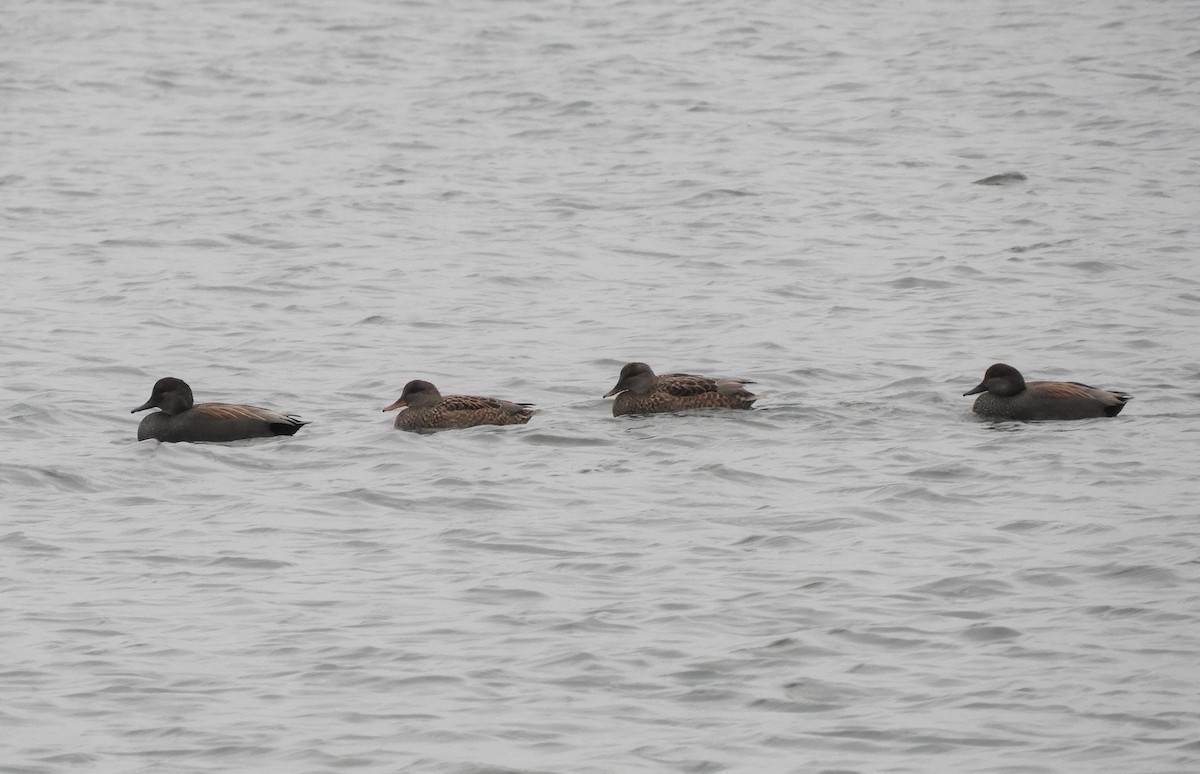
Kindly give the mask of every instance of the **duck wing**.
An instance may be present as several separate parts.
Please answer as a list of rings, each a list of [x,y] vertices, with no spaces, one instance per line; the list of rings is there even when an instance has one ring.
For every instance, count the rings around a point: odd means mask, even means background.
[[[191,411],[206,419],[226,423],[241,423],[248,427],[260,423],[269,427],[276,435],[294,435],[299,428],[309,423],[296,416],[260,407],[240,404],[206,403],[194,406]]]
[[[657,380],[656,389],[669,394],[682,397],[693,396],[718,391],[716,379],[698,375],[677,373],[660,375]]]
[[[1118,415],[1132,396],[1124,392],[1097,388],[1078,382],[1033,382],[1030,386],[1037,385],[1039,396],[1053,400],[1070,400],[1077,404],[1090,402],[1099,408],[1103,415],[1111,417]]]
[[[463,395],[444,396],[438,407],[444,410],[456,412],[497,411],[515,414],[528,413],[532,404],[515,402],[488,397]]]
[[[1133,397],[1123,392],[1103,389],[1077,382],[1041,382],[1042,392],[1048,397],[1056,399],[1067,399],[1090,398],[1097,400],[1107,405],[1114,405],[1123,404]]]
[[[754,383],[750,380],[728,379],[717,379],[703,376],[688,374],[667,374],[659,377],[657,388],[670,394],[683,397],[699,395],[707,393],[715,393],[728,397],[754,398],[753,394],[747,391],[743,385]]]

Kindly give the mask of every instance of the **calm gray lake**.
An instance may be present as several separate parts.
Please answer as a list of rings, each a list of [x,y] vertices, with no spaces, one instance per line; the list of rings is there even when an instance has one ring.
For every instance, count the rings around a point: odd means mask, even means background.
[[[872,772],[1192,774],[1200,769],[1200,11],[1196,2],[832,2],[235,0],[16,0],[0,24],[0,508],[0,773],[129,773]],[[137,407],[164,375],[187,379],[200,401],[237,401],[299,413],[313,422],[295,437],[223,444],[136,443]],[[993,362],[1011,362],[1030,378],[1071,379],[1135,395],[1117,419],[1025,424],[980,421],[963,395]],[[631,359],[669,370],[754,379],[759,410],[615,419],[603,395]],[[529,425],[418,435],[395,432],[381,410],[414,377],[460,392],[538,403]]]

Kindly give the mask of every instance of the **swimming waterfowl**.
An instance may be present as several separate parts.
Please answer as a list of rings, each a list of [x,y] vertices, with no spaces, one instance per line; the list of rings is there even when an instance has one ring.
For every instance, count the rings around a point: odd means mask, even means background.
[[[294,434],[307,423],[294,416],[254,406],[218,403],[194,404],[193,392],[187,383],[177,378],[167,377],[158,380],[154,385],[150,399],[130,412],[135,413],[155,407],[161,409],[145,417],[138,426],[138,440],[155,439],[164,442],[224,442],[252,438]]]
[[[750,409],[758,397],[745,389],[743,385],[754,383],[747,380],[719,379],[688,374],[672,374],[656,375],[646,363],[635,362],[626,364],[621,370],[618,382],[604,397],[616,396],[613,406],[613,416],[633,414],[674,412],[683,410],[708,407],[738,409]]]
[[[534,413],[529,403],[517,403],[494,398],[464,395],[453,395],[443,396],[432,383],[422,380],[413,380],[406,384],[399,399],[385,408],[385,412],[404,407],[408,407],[397,415],[394,428],[405,430],[423,430],[463,428],[484,425],[526,424]]]
[[[1027,383],[1016,368],[999,362],[988,368],[981,383],[963,396],[980,394],[973,406],[973,411],[980,415],[1019,420],[1066,420],[1117,416],[1132,397],[1127,393],[1102,389],[1075,382],[1033,381]]]

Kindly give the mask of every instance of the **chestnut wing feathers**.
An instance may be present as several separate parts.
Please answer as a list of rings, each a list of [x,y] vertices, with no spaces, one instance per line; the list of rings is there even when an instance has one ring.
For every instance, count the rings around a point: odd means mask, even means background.
[[[275,414],[275,412],[257,407],[241,405],[212,403],[197,405],[194,409],[214,418],[230,420],[237,419],[262,419],[265,414]]]
[[[1057,399],[1066,399],[1075,398],[1083,395],[1087,395],[1090,388],[1086,385],[1080,383],[1070,382],[1044,382],[1038,385],[1041,394],[1048,398]]]
[[[1085,397],[1096,399],[1109,404],[1123,403],[1131,398],[1125,393],[1095,388],[1085,384],[1076,382],[1035,382],[1040,388],[1040,392],[1049,398],[1058,399],[1065,399]]]
[[[294,416],[284,414],[272,410],[254,406],[231,404],[208,403],[195,406],[193,409],[216,419],[227,420],[241,420],[264,421],[269,423],[300,426],[307,423]]]

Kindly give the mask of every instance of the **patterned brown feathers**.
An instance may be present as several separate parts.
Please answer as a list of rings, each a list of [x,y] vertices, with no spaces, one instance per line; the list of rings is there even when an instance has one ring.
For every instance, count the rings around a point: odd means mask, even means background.
[[[398,429],[418,431],[423,430],[464,428],[482,425],[526,424],[534,413],[529,404],[512,402],[494,398],[464,395],[442,396],[435,386],[424,380],[414,380],[406,384],[399,399],[383,410],[388,411],[403,407],[408,407],[398,415],[393,426]]]
[[[613,406],[613,416],[649,413],[667,413],[699,408],[749,409],[758,398],[745,389],[743,385],[753,383],[746,380],[720,379],[688,374],[672,374],[656,375],[646,363],[628,363],[622,369],[617,384],[604,397],[616,396]]]

